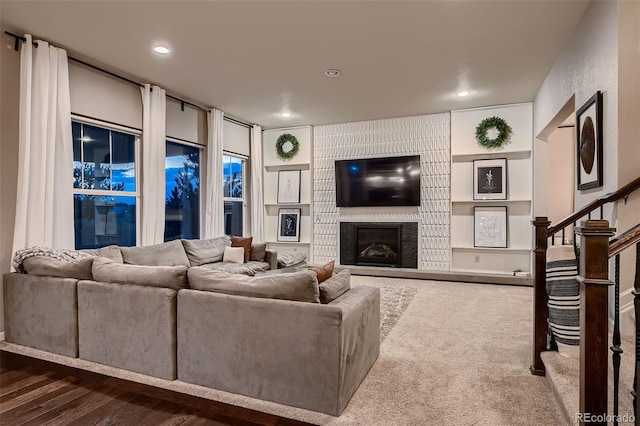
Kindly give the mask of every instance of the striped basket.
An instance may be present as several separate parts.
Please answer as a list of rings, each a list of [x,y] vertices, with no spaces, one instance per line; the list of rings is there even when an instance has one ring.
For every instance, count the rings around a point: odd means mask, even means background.
[[[547,252],[546,281],[546,291],[549,297],[548,303],[549,311],[549,326],[550,332],[558,347],[559,353],[570,358],[579,358],[580,333],[579,322],[579,313],[580,301],[579,284],[576,278],[578,274],[578,265],[573,246],[551,246]]]

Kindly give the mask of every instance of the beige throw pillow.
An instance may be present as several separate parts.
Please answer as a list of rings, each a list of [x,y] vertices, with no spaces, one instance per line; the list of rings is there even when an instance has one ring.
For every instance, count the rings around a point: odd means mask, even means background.
[[[242,247],[225,247],[223,257],[223,262],[237,263],[244,264],[245,256],[245,249]]]
[[[346,292],[350,289],[350,272],[347,270],[343,270],[327,279],[319,285],[320,297],[321,303],[326,304],[331,302]]]

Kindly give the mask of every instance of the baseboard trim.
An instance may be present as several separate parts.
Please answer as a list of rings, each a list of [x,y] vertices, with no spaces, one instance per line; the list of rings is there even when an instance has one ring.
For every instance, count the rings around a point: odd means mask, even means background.
[[[5,332],[0,332],[0,341],[4,341],[5,339]]]
[[[533,287],[533,279],[530,277],[519,277],[508,275],[497,275],[466,272],[452,272],[442,271],[434,272],[414,269],[383,267],[372,267],[348,265],[340,265],[335,267],[338,270],[348,269],[352,275],[358,275],[382,277],[418,279],[438,281],[451,281],[471,283],[508,285],[527,286]]]

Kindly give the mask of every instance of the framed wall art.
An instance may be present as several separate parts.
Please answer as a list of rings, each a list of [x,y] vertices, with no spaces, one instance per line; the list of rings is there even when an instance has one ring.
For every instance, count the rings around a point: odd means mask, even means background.
[[[474,209],[474,247],[503,248],[507,248],[507,206],[476,206]]]
[[[299,242],[300,238],[300,221],[301,209],[279,209],[278,214],[278,235],[277,240],[284,242]]]
[[[301,170],[278,171],[278,183],[277,202],[280,204],[294,204],[300,202],[300,190]]]
[[[602,92],[598,91],[577,111],[576,116],[577,167],[577,184],[578,190],[584,190],[603,186],[603,163]]]
[[[473,200],[507,200],[507,158],[498,158],[500,159],[473,160],[473,175],[474,177]]]

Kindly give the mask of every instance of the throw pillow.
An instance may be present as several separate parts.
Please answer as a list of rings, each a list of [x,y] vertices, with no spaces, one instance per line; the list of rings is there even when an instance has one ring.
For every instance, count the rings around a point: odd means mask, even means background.
[[[265,261],[267,243],[253,243],[251,247],[250,261],[251,260],[253,260],[263,262]]]
[[[108,246],[96,249],[84,249],[79,251],[91,254],[95,256],[104,257],[108,258],[118,263],[123,263],[123,258],[119,246],[115,245]]]
[[[238,263],[243,264],[245,256],[245,251],[243,247],[225,247],[223,257],[223,262]]]
[[[231,247],[240,247],[244,248],[244,262],[248,262],[250,260],[251,252],[252,241],[253,237],[231,237]]]
[[[334,271],[335,261],[332,261],[322,266],[312,266],[308,268],[313,271],[317,273],[318,284],[323,282],[332,276]]]
[[[227,235],[219,237],[201,240],[197,239],[189,240],[183,239],[181,241],[191,266],[199,266],[205,264],[217,262],[221,262],[224,254],[224,248],[231,245],[231,240]]]
[[[320,299],[321,303],[326,304],[331,302],[346,292],[350,289],[350,274],[349,270],[343,270],[324,281],[319,285]]]
[[[319,290],[315,274],[307,270],[298,272],[252,277],[208,269],[204,267],[193,267],[187,272],[191,289],[240,296],[288,300],[313,303],[319,303]]]
[[[121,264],[102,257],[99,257],[94,260],[92,270],[94,279],[100,282],[125,284],[154,287],[170,288],[176,290],[188,288],[187,273],[188,268],[184,265],[172,266],[149,266],[141,265]]]
[[[124,263],[128,264],[152,266],[172,266],[183,265],[189,267],[190,263],[183,246],[180,240],[175,240],[150,246],[128,247],[120,247]]]

